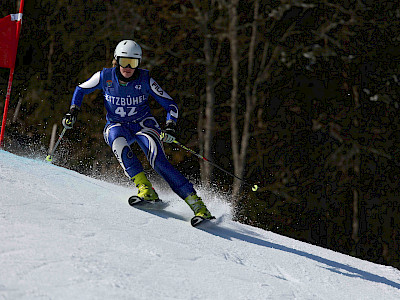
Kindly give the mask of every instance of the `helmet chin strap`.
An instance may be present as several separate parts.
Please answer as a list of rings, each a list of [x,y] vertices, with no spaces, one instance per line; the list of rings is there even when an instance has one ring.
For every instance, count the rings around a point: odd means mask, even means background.
[[[116,66],[116,72],[117,78],[121,81],[125,82],[129,82],[134,80],[138,78],[140,73],[139,69],[137,68],[136,67],[135,71],[131,77],[127,78],[122,75],[119,69],[119,66]]]

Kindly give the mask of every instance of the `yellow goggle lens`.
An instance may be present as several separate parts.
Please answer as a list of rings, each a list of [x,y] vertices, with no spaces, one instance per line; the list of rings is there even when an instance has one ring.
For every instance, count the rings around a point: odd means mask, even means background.
[[[137,68],[139,65],[140,60],[136,58],[132,58],[120,57],[118,59],[118,63],[121,67],[126,68],[129,66],[131,68]]]

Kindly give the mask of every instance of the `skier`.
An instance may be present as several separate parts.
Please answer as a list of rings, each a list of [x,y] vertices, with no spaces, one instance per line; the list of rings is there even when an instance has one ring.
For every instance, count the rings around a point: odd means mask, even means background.
[[[178,107],[174,101],[150,76],[148,70],[139,68],[142,58],[142,49],[134,40],[122,40],[115,49],[114,56],[117,65],[112,68],[106,68],[96,73],[87,81],[77,86],[73,95],[69,112],[64,116],[62,123],[65,128],[71,129],[76,121],[84,96],[98,89],[103,91],[105,107],[107,111],[106,119],[107,121],[103,132],[105,141],[111,148],[126,175],[132,180],[138,189],[138,197],[148,201],[159,201],[158,195],[145,175],[142,164],[131,150],[130,145],[135,142],[141,147],[153,169],[166,180],[174,192],[186,202],[197,216],[207,219],[214,218],[211,214],[188,180],[170,164],[165,155],[163,148],[163,143],[170,143],[174,142],[177,128],[176,124],[178,117]],[[163,131],[150,111],[149,102],[150,95],[167,111],[166,123]]]

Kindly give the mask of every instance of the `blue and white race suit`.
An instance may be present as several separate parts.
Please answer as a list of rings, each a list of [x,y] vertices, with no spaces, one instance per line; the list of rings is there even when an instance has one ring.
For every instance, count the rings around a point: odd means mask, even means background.
[[[143,171],[143,166],[129,146],[136,141],[146,155],[150,164],[167,182],[175,193],[183,199],[195,192],[192,184],[177,170],[170,164],[165,155],[162,143],[159,137],[161,130],[156,120],[151,114],[149,104],[149,96],[153,97],[167,112],[167,120],[177,121],[178,115],[178,109],[176,104],[173,100],[150,76],[148,70],[140,69],[135,70],[135,79],[129,82],[124,86],[119,83],[116,73],[116,68],[106,68],[94,74],[88,81],[76,87],[71,104],[80,107],[84,96],[98,89],[103,91],[107,122],[103,132],[105,141],[109,145],[126,174],[130,178]]]

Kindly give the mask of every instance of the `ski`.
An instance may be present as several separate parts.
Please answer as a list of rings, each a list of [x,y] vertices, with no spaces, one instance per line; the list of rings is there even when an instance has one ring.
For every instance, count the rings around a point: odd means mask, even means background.
[[[148,201],[141,198],[137,196],[131,196],[128,200],[129,205],[133,207],[148,209],[153,209],[158,210],[166,208],[168,205],[168,203],[163,201],[159,199],[155,201]]]
[[[194,227],[196,227],[205,221],[209,221],[210,220],[215,219],[215,217],[213,217],[209,219],[204,218],[200,216],[194,216],[191,220],[191,225]]]

